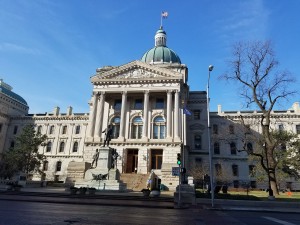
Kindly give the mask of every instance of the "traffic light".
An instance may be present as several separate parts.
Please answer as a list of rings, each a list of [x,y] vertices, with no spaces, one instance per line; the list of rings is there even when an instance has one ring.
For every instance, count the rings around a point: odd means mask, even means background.
[[[181,168],[181,173],[185,174],[186,172],[186,168]]]
[[[179,152],[177,155],[177,164],[180,165],[181,165],[181,154]]]

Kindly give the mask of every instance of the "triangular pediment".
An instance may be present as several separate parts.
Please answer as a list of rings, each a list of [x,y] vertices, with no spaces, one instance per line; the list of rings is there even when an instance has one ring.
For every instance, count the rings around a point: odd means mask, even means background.
[[[132,62],[121,66],[115,67],[106,67],[97,70],[97,74],[92,77],[91,80],[93,82],[97,82],[113,80],[115,81],[120,80],[134,80],[141,79],[145,80],[158,79],[183,79],[183,74],[173,70],[159,67],[154,65],[152,65],[139,61],[134,61]]]

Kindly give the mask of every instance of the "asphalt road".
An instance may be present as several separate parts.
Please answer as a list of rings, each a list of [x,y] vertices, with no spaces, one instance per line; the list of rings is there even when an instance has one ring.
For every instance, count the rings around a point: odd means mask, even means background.
[[[159,208],[153,208],[137,206],[103,205],[89,205],[73,204],[51,203],[35,202],[13,201],[0,200],[0,225],[70,225],[117,224],[156,224],[161,225],[165,224],[210,225],[220,225],[218,224],[230,225],[300,225],[300,216],[296,213],[260,212],[234,211],[226,211],[197,208],[181,209]]]

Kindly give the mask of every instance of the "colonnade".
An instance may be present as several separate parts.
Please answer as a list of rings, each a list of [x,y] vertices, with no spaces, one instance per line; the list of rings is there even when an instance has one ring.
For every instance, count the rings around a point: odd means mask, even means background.
[[[179,107],[180,92],[177,90],[167,90],[166,93],[167,97],[166,108],[166,137],[168,139],[172,138],[179,139],[180,120]],[[105,102],[105,96],[110,92],[94,92],[92,99],[92,108],[90,112],[90,120],[89,133],[88,133],[90,137],[101,137],[102,128],[103,122],[104,106]],[[148,133],[149,116],[150,104],[149,99],[151,92],[148,90],[143,91],[144,95],[143,110],[143,123],[142,138],[147,138],[150,136]],[[124,140],[126,134],[125,130],[126,124],[126,113],[128,110],[128,102],[127,104],[128,91],[122,91],[122,99],[120,117],[120,128],[119,139]],[[174,119],[172,125],[172,113],[174,110]],[[172,134],[172,127],[173,129],[173,137]]]

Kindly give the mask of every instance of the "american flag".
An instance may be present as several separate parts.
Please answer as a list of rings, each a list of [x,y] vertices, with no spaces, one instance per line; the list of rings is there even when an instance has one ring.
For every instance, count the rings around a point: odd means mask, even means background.
[[[168,16],[168,12],[162,12],[161,16],[163,17],[161,18],[167,18]]]

